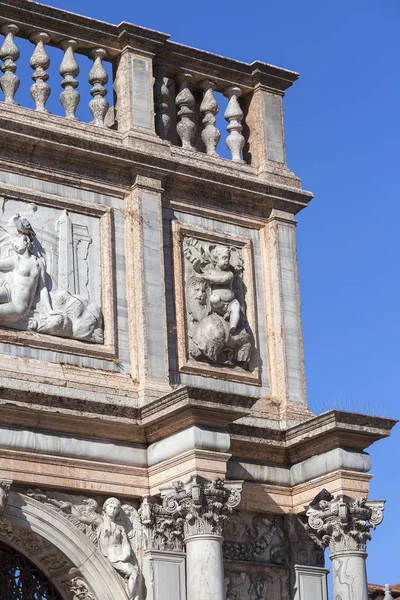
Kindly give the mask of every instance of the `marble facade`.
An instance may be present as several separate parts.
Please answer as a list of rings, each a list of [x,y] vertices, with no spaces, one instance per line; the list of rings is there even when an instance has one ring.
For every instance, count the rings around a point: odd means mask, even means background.
[[[299,75],[262,62],[247,64],[173,43],[166,34],[127,23],[112,25],[27,0],[0,0],[2,33],[0,90],[1,170],[0,265],[0,541],[28,558],[66,600],[327,600],[324,549],[330,546],[334,587],[343,600],[365,598],[365,544],[382,516],[383,504],[367,500],[371,464],[366,448],[390,434],[394,420],[333,410],[317,417],[307,409],[296,251],[295,216],[313,198],[287,166],[281,98]],[[62,117],[49,112],[49,46],[60,55]],[[33,70],[32,107],[19,104],[19,64],[27,59]],[[90,97],[78,92],[83,70],[82,55],[89,61]],[[30,58],[19,52],[20,37],[33,43]],[[80,121],[80,105],[87,101],[93,121]],[[227,135],[218,130],[216,116],[221,109],[227,122]],[[232,160],[220,156],[225,141]],[[317,495],[328,489],[329,499]]]

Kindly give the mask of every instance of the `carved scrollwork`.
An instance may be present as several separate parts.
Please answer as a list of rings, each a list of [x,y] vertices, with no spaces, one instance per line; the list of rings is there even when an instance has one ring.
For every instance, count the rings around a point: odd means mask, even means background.
[[[187,485],[180,481],[174,483],[174,489],[163,498],[163,509],[176,519],[182,520],[183,524],[185,537],[196,534],[209,533],[222,535],[223,525],[228,516],[239,503],[241,498],[239,486],[227,485],[224,480],[218,478],[210,482],[193,475]]]
[[[354,500],[342,495],[336,497],[329,501],[325,500],[320,501],[317,506],[309,506],[307,512],[308,526],[309,530],[324,547],[329,546],[332,554],[339,552],[352,550],[358,552],[366,552],[366,542],[371,539],[370,530],[382,522],[384,503],[379,501],[369,501],[365,498]]]

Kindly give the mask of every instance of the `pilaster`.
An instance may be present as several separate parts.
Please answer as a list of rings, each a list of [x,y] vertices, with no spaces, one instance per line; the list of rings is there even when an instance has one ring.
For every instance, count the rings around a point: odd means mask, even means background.
[[[266,306],[267,332],[270,371],[271,393],[272,400],[280,405],[281,419],[293,419],[311,416],[307,409],[300,304],[296,248],[295,224],[293,215],[273,209],[269,221],[260,232],[264,257],[264,282],[267,301]]]
[[[171,390],[168,384],[168,370],[164,273],[161,200],[162,189],[160,180],[144,177],[138,175],[130,193],[127,197],[125,203],[127,278],[127,296],[129,320],[129,333],[132,376],[139,382],[139,396],[144,403]]]

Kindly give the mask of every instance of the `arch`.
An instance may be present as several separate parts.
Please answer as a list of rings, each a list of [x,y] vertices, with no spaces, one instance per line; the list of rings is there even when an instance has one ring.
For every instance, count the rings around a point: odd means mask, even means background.
[[[8,501],[3,517],[12,524],[38,534],[54,546],[76,567],[87,582],[94,594],[96,600],[127,600],[127,596],[120,578],[113,568],[97,549],[87,536],[64,517],[36,500],[17,491],[11,490]]]
[[[7,599],[18,598],[27,600],[33,598],[43,598],[43,600],[62,600],[56,588],[49,578],[24,554],[2,541],[0,541],[0,581],[1,597]]]

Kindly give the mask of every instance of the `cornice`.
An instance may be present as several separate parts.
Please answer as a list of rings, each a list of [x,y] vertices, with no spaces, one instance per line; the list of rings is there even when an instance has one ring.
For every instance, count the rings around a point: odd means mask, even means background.
[[[97,186],[101,181],[107,191],[107,184],[114,188],[117,183],[129,192],[137,174],[159,180],[170,188],[183,187],[192,190],[195,186],[199,194],[213,194],[227,201],[227,207],[232,200],[240,203],[242,213],[244,203],[248,204],[253,214],[258,213],[264,219],[273,208],[295,214],[307,205],[314,195],[299,188],[300,182],[286,168],[278,179],[287,181],[288,186],[275,182],[271,173],[271,180],[257,176],[250,165],[240,165],[221,158],[210,160],[204,153],[186,151],[162,141],[155,135],[145,134],[141,131],[133,132],[127,137],[114,130],[106,129],[100,131],[87,124],[78,122],[72,123],[53,115],[42,115],[27,108],[0,103],[0,131],[2,138],[1,158],[5,161],[12,161],[25,165],[71,175],[71,184],[82,178],[93,181]],[[54,156],[57,156],[57,168],[54,167]]]

